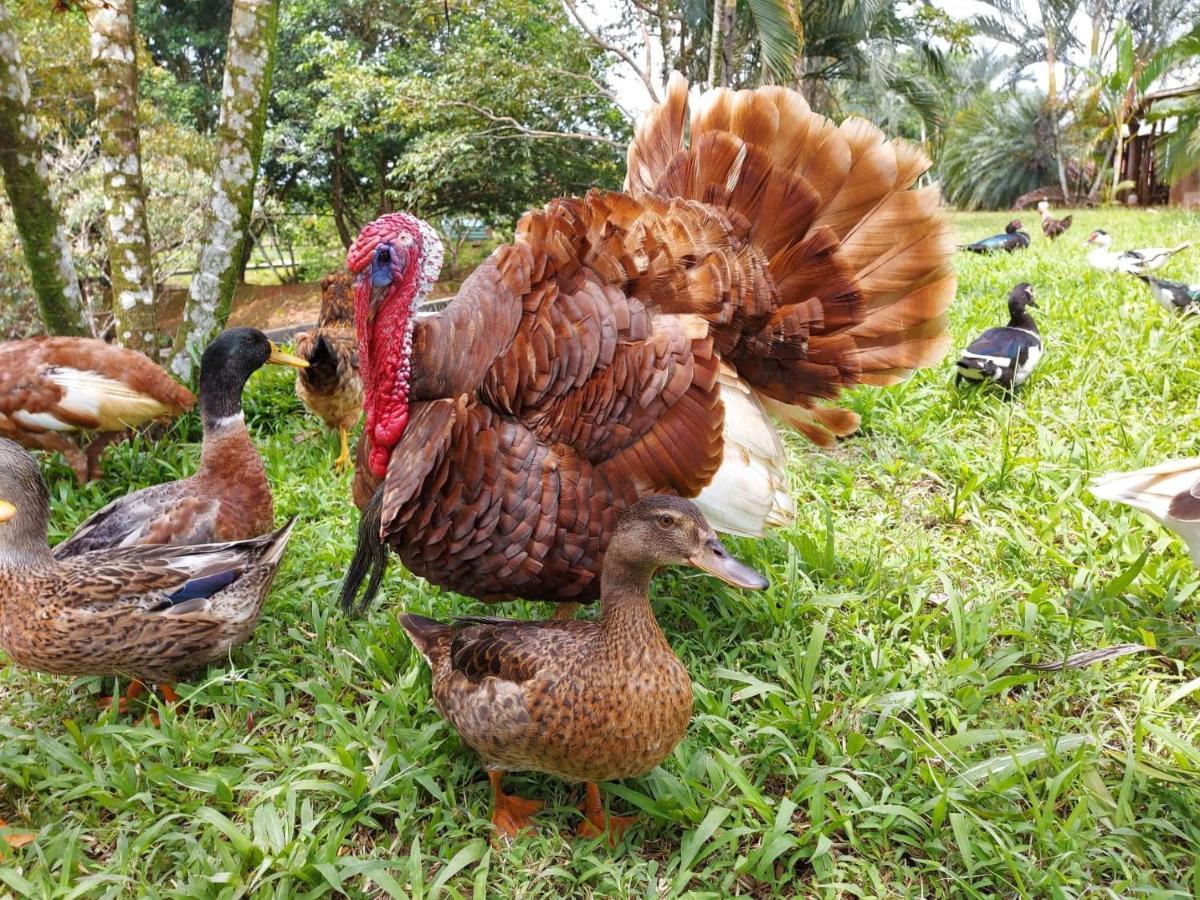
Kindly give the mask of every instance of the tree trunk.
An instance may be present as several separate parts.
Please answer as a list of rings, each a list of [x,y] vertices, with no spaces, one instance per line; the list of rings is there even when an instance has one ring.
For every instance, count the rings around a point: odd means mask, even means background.
[[[1115,127],[1116,137],[1113,164],[1113,180],[1109,199],[1109,203],[1117,203],[1116,195],[1123,165],[1124,147],[1123,122],[1118,121]]]
[[[731,76],[734,71],[734,55],[736,32],[735,24],[736,20],[737,0],[725,0],[722,25],[723,39],[721,86],[729,86],[731,82]]]
[[[247,238],[254,200],[254,187],[262,149],[278,22],[279,0],[234,0],[225,66],[221,111],[217,135],[217,160],[206,213],[205,236],[171,362],[171,370],[185,381],[190,380],[196,357],[227,321],[238,277],[238,262]]]
[[[345,209],[342,160],[344,155],[344,129],[339,127],[334,131],[334,145],[331,164],[331,204],[335,225],[344,248],[348,250],[353,241],[353,236],[347,223]]]
[[[663,57],[661,68],[662,83],[665,85],[669,79],[672,68],[671,36],[672,37],[670,10],[667,0],[657,0],[656,8],[659,25],[659,35],[660,51]]]
[[[6,7],[0,2],[0,167],[29,270],[32,284],[44,326],[51,335],[90,335],[90,319],[83,300],[72,256],[55,201],[50,189],[36,120],[29,109],[29,88],[19,49]]]
[[[83,4],[91,31],[91,57],[96,99],[96,125],[99,132],[113,310],[118,344],[156,355],[157,331],[151,246],[146,214],[138,122],[138,77],[135,47],[134,0],[88,0]]]
[[[708,89],[718,87],[721,74],[720,60],[722,41],[723,0],[713,0],[710,46],[709,50]]]
[[[1061,132],[1058,111],[1058,102],[1055,35],[1047,30],[1046,41],[1046,59],[1048,67],[1047,104],[1050,116],[1051,131],[1054,144],[1054,151],[1064,204],[1069,203],[1070,194],[1068,188],[1066,169],[1061,146]]]

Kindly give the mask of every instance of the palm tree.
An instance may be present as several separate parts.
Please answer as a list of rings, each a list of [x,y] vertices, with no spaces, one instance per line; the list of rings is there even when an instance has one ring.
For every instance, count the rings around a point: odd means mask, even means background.
[[[1046,101],[1058,177],[1064,198],[1070,197],[1059,123],[1062,106],[1058,80],[1058,64],[1063,63],[1069,85],[1072,73],[1067,63],[1071,51],[1082,49],[1082,42],[1070,26],[1081,7],[1081,0],[1038,0],[1035,11],[1019,0],[981,0],[995,11],[995,15],[979,15],[971,20],[979,33],[1010,46],[1015,50],[1008,67],[1008,81],[1011,88],[1032,64],[1045,63],[1048,71]]]
[[[1114,57],[1111,69],[1107,72],[1091,69],[1092,83],[1084,98],[1101,110],[1107,123],[1100,139],[1110,135],[1113,143],[1113,167],[1110,197],[1114,199],[1120,182],[1121,162],[1124,154],[1125,132],[1130,121],[1142,107],[1146,97],[1165,75],[1189,59],[1200,56],[1200,24],[1196,24],[1182,37],[1164,46],[1138,53],[1131,24],[1121,21],[1114,31]]]

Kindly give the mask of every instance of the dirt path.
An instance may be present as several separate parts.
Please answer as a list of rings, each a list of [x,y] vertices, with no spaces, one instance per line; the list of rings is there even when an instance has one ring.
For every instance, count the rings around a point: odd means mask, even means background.
[[[281,331],[316,322],[320,311],[321,291],[319,283],[304,284],[268,285],[241,284],[236,290],[228,325],[233,326],[250,326],[266,331]],[[181,288],[165,291],[159,318],[159,329],[166,334],[174,333],[179,324],[187,291]],[[430,296],[432,300],[449,296],[457,290],[460,282],[456,281],[437,282]]]

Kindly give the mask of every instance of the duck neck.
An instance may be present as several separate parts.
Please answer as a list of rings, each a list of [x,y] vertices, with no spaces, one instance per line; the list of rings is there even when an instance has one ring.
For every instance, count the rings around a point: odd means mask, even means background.
[[[605,633],[623,639],[633,636],[640,638],[639,644],[648,639],[662,639],[662,633],[649,602],[649,587],[657,567],[652,564],[633,562],[619,556],[608,555],[602,571],[600,598],[601,605],[600,626]]]
[[[55,561],[47,542],[47,524],[49,513],[48,503],[43,510],[34,510],[27,514],[19,514],[17,518],[1,526],[4,530],[0,544],[0,570],[26,570],[55,564]]]
[[[200,399],[203,436],[201,467],[207,469],[229,465],[229,453],[240,447],[257,458],[246,427],[242,405],[242,393],[248,376],[230,370],[221,370],[214,372],[203,372],[200,381]]]
[[[1035,333],[1038,333],[1038,329],[1031,315],[1025,309],[1010,311],[1010,319],[1008,327],[1015,328]]]

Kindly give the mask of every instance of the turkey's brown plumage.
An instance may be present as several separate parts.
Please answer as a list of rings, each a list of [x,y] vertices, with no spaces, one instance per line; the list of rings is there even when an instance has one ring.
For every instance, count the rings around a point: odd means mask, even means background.
[[[339,431],[342,453],[335,462],[339,467],[349,463],[348,434],[361,415],[363,393],[354,328],[353,279],[347,271],[330,273],[321,280],[322,304],[316,328],[310,332],[298,332],[295,336],[296,355],[308,362],[310,366],[297,372],[296,392],[303,405],[322,420],[329,429]]]
[[[767,410],[824,445],[858,427],[855,413],[821,404],[852,384],[889,384],[941,359],[947,348],[946,315],[956,284],[948,262],[954,246],[936,187],[907,190],[929,163],[915,147],[884,140],[877,128],[857,119],[838,126],[811,112],[799,94],[782,88],[714,92],[688,122],[686,81],[675,75],[665,102],[643,121],[630,148],[626,190],[556,200],[522,218],[514,237],[465,281],[456,300],[440,314],[417,317],[412,336],[409,424],[389,456],[377,529],[410,569],[445,587],[485,599],[512,597],[566,601],[593,599],[606,540],[620,511],[650,493],[694,496],[718,529],[754,534],[789,517],[782,446]],[[386,221],[369,228],[350,251],[351,268],[363,278]],[[377,484],[361,447],[354,499],[363,506]]]

